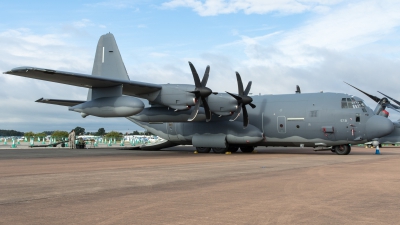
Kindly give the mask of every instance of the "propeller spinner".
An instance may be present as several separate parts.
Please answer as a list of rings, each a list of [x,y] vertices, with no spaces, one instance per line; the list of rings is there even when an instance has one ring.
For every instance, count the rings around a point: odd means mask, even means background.
[[[238,103],[238,107],[237,109],[230,120],[231,121],[233,121],[237,119],[243,109],[243,127],[246,128],[249,122],[249,120],[247,110],[245,106],[250,105],[253,109],[257,106],[252,103],[253,99],[252,98],[248,96],[251,86],[252,82],[250,80],[245,90],[243,92],[243,85],[242,80],[240,75],[237,71],[236,74],[238,85],[238,95],[233,94],[228,92],[227,93],[236,99]]]
[[[211,119],[211,112],[208,104],[206,100],[206,97],[213,93],[211,89],[207,88],[206,86],[209,76],[210,66],[207,66],[205,73],[201,82],[200,81],[198,74],[195,68],[191,62],[189,62],[189,65],[193,75],[195,86],[195,90],[190,92],[191,93],[195,94],[195,106],[188,120],[189,121],[190,121],[194,120],[198,113],[199,108],[200,104],[200,99],[202,103],[204,108],[206,117],[206,121],[209,122]]]

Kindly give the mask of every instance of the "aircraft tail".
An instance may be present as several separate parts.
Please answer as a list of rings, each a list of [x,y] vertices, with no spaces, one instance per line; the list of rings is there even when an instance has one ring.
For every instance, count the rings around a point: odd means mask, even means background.
[[[92,71],[92,75],[123,80],[130,80],[121,56],[115,39],[113,34],[108,33],[101,36],[98,42]],[[88,96],[87,100],[91,100],[103,97],[114,97],[122,95],[122,85],[120,86],[113,87],[95,88],[89,89]]]

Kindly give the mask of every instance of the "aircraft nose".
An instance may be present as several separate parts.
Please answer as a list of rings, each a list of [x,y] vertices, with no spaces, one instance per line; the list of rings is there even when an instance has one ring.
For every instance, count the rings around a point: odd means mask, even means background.
[[[373,116],[367,120],[366,125],[366,133],[369,140],[371,139],[378,138],[385,136],[389,134],[393,131],[394,127],[393,122],[390,120],[382,116],[375,115]]]

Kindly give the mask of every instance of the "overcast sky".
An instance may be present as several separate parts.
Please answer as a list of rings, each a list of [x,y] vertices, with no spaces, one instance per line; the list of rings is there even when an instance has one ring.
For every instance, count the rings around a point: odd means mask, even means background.
[[[253,81],[252,94],[285,94],[294,93],[296,85],[300,85],[302,92],[336,92],[352,94],[362,98],[373,110],[377,104],[342,82],[345,81],[379,97],[378,90],[400,100],[399,86],[400,64],[400,1],[371,0],[353,1],[329,0],[208,0],[186,0],[154,1],[150,0],[68,1],[27,1],[15,0],[0,2],[0,71],[4,72],[18,66],[31,66],[89,74],[91,73],[97,41],[101,35],[110,32],[114,34],[131,80],[155,83],[194,83],[187,61],[191,61],[201,75],[207,65],[211,66],[210,78],[207,85],[214,91],[237,91],[235,71],[239,71],[244,82]],[[20,131],[69,130],[77,126],[85,127],[87,131],[96,131],[102,126],[108,131],[115,130],[123,132],[142,129],[123,118],[106,119],[90,116],[83,118],[77,113],[68,111],[67,107],[35,103],[40,97],[62,99],[86,100],[87,89],[7,75],[0,73],[0,129],[14,129]],[[389,110],[391,120],[400,119],[400,114]]]

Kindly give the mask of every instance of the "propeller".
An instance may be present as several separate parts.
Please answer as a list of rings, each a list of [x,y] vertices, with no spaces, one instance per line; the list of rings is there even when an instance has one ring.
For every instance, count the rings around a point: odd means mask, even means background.
[[[195,90],[189,92],[195,94],[195,102],[196,102],[193,110],[189,118],[188,117],[188,121],[190,121],[194,120],[198,113],[198,112],[200,104],[201,102],[204,108],[206,117],[206,121],[209,122],[211,119],[211,112],[208,104],[206,100],[207,97],[213,93],[211,89],[207,88],[206,86],[209,76],[210,66],[207,66],[203,78],[201,82],[200,81],[198,74],[195,68],[191,62],[189,62],[189,65],[193,75],[195,86]]]
[[[379,93],[385,96],[393,101],[400,106],[400,102],[394,99],[387,95],[386,95],[383,93],[379,91],[378,90]],[[397,105],[392,105],[395,106]]]
[[[380,98],[376,96],[369,94],[353,86],[348,83],[344,82],[345,83],[359,91],[363,93],[376,102],[382,107],[382,110],[385,110],[386,107],[390,108],[398,112],[400,112],[398,109],[400,109],[400,107],[396,105],[393,105],[388,99],[388,98],[394,101],[395,102],[400,105],[398,101],[378,91],[378,92],[387,97],[387,98]],[[377,111],[376,114],[379,114],[379,111]]]
[[[237,110],[235,112],[230,120],[231,121],[233,121],[237,119],[241,112],[242,110],[243,112],[243,127],[246,128],[249,122],[249,120],[247,110],[245,106],[250,105],[253,109],[257,106],[252,103],[253,99],[252,98],[248,96],[252,83],[250,80],[245,90],[243,92],[243,85],[242,80],[240,75],[237,71],[236,73],[237,80],[238,86],[238,95],[233,94],[228,92],[227,93],[237,100],[238,106]]]

